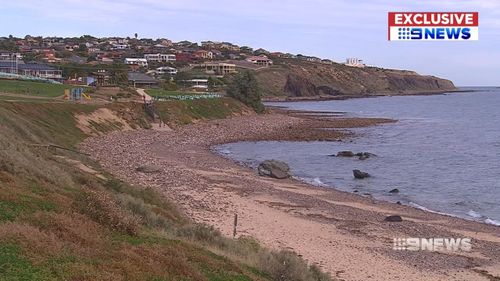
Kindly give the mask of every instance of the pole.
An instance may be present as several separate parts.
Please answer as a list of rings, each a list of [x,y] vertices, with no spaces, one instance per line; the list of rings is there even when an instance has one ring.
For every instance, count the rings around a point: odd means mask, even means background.
[[[234,220],[233,234],[233,238],[236,238],[237,228],[238,219],[238,215],[236,214],[235,213]]]

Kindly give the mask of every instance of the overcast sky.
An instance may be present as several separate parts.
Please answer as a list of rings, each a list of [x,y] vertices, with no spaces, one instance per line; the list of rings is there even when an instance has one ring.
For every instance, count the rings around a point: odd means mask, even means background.
[[[272,51],[282,51],[329,58],[339,62],[348,57],[358,57],[364,59],[366,63],[383,67],[414,70],[422,74],[429,74],[451,79],[459,86],[486,85],[500,85],[500,0],[264,0],[243,1],[237,0],[221,0],[213,1],[191,0],[54,0],[41,2],[37,0],[1,0],[0,11],[0,36],[14,35],[23,37],[27,34],[49,36],[79,36],[86,34],[97,36],[131,36],[137,32],[139,37],[168,38],[175,41],[186,40],[197,42],[204,40],[227,41],[256,48],[262,47]],[[390,11],[480,11],[480,42],[387,42],[387,13]]]

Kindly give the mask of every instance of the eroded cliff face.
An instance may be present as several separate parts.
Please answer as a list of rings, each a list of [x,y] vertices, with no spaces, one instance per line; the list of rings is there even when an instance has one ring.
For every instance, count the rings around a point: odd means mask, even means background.
[[[364,68],[351,67],[339,64],[329,65],[317,63],[299,62],[291,61],[276,65],[270,68],[257,71],[256,75],[265,97],[333,97],[396,94],[434,93],[455,90],[454,83],[448,80],[432,76],[423,76],[411,71],[393,70],[368,67]]]

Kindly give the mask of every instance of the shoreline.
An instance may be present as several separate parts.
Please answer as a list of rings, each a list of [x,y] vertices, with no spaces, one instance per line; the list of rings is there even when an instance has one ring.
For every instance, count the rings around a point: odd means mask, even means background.
[[[476,90],[469,89],[469,90],[458,89],[446,90],[424,91],[416,91],[400,93],[393,93],[367,94],[346,95],[332,96],[321,96],[299,97],[265,97],[261,100],[264,102],[295,102],[318,101],[344,100],[363,98],[391,97],[394,96],[421,96],[438,95],[442,95],[456,93],[463,93],[476,92]]]
[[[240,166],[234,161],[212,153],[211,147],[228,142],[270,140],[309,141],[313,140],[336,141],[350,136],[350,132],[342,132],[337,130],[359,127],[370,126],[394,121],[389,119],[344,118],[319,119],[308,116],[292,116],[282,113],[273,112],[266,115],[251,115],[184,126],[172,132],[138,131],[113,133],[106,136],[89,139],[81,145],[83,150],[91,154],[104,168],[125,181],[155,188],[181,206],[184,212],[198,222],[211,224],[229,236],[232,231],[232,216],[237,212],[241,221],[238,232],[239,236],[251,235],[267,246],[294,250],[308,260],[318,264],[340,280],[488,280],[489,276],[500,276],[500,235],[496,226],[427,212],[408,206],[404,206],[333,189],[310,185],[294,179],[278,180],[260,177],[252,169]],[[444,253],[392,251],[392,237],[460,237],[473,237],[473,252]],[[154,164],[162,167],[162,174],[142,174],[135,171],[136,166],[146,164]],[[402,223],[388,223],[383,221],[386,215],[399,214],[404,218]],[[335,130],[321,130],[328,127]]]

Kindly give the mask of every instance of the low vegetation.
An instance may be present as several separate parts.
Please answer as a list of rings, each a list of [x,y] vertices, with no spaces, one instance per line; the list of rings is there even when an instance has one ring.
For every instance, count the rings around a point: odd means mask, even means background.
[[[101,170],[98,165],[82,155],[64,150],[53,151],[30,145],[40,143],[52,143],[64,146],[73,147],[86,136],[76,125],[75,114],[93,112],[97,107],[88,105],[12,103],[0,102],[0,280],[211,280],[215,281],[250,280],[315,280],[331,280],[314,266],[310,266],[292,252],[274,252],[261,247],[251,238],[227,239],[211,227],[195,224],[181,214],[174,205],[152,189],[128,185],[115,179]],[[212,101],[175,102],[161,105],[163,112],[171,112],[171,118],[186,116],[181,123],[191,118],[216,118],[232,112],[218,113]],[[139,107],[125,110],[117,105],[112,105],[113,110],[134,113]],[[81,167],[96,169],[100,174],[99,178]],[[140,115],[129,119],[142,119]],[[235,101],[221,99],[227,103]]]

